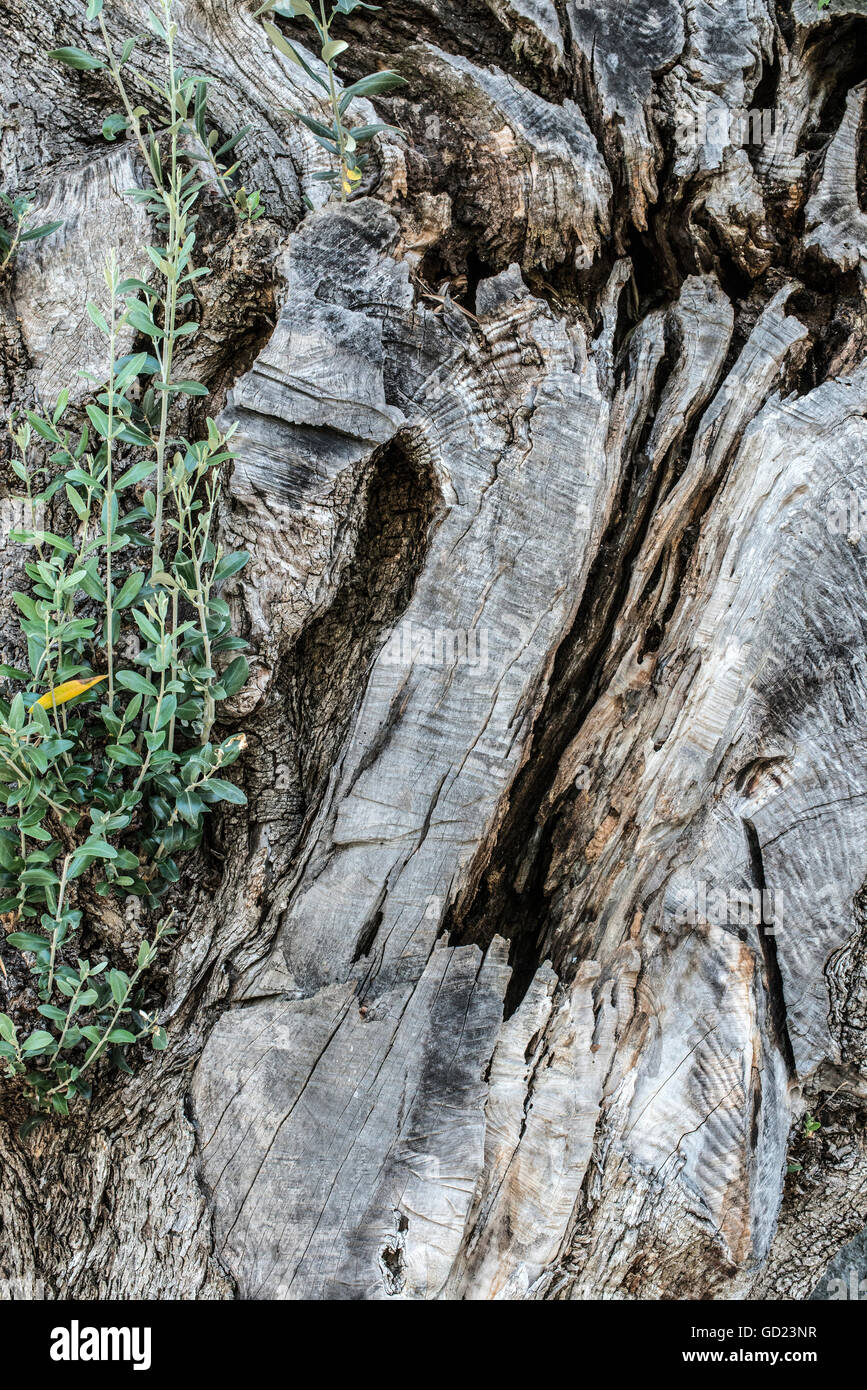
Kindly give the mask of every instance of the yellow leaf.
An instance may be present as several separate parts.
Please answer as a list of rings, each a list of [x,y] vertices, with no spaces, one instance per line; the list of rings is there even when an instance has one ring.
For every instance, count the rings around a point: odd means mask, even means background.
[[[347,168],[345,172],[347,179],[353,182],[359,181],[361,179],[362,175],[360,170],[356,169]]]
[[[60,705],[84,693],[89,689],[107,678],[107,673],[83,682],[77,679],[64,682],[41,696],[30,708],[32,710],[37,704],[47,709]]]

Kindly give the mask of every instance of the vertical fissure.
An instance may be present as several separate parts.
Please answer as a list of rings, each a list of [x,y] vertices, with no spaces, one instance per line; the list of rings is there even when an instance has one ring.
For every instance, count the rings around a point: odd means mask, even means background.
[[[764,963],[772,1037],[783,1056],[790,1079],[796,1079],[797,1073],[794,1052],[788,1027],[788,1015],[781,969],[779,963],[774,923],[766,921],[766,896],[768,888],[759,836],[754,824],[750,819],[744,817],[743,822],[747,843],[754,886],[758,890],[761,906],[757,928]]]

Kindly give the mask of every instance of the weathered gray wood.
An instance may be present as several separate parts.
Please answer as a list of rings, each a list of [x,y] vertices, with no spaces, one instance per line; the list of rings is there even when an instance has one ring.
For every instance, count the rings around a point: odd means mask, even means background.
[[[358,199],[324,206],[320,151],[290,112],[315,100],[309,79],[266,47],[246,9],[209,0],[178,0],[181,60],[214,78],[212,108],[226,131],[251,121],[257,133],[240,147],[247,187],[262,186],[270,216],[244,229],[207,197],[199,234],[215,268],[185,365],[208,381],[240,447],[220,524],[255,557],[230,592],[239,627],[251,641],[251,681],[227,712],[248,743],[240,769],[250,807],[228,810],[176,893],[183,929],[164,982],[170,1048],[127,1078],[101,1077],[91,1108],[22,1142],[2,1109],[3,1274],[42,1281],[47,1296],[390,1299],[803,1297],[837,1248],[867,1222],[865,1106],[865,544],[855,503],[867,490],[863,211],[857,169],[863,96],[850,26],[867,6],[796,1],[790,17],[764,0],[714,4],[445,0],[351,20],[359,70],[390,63],[409,85],[377,108],[405,132],[378,141]],[[39,55],[84,33],[77,11],[24,0],[0,62],[18,100],[4,115],[4,173],[67,223],[62,234],[26,250],[2,290],[3,396],[9,407],[49,398],[92,351],[82,307],[99,290],[101,236],[127,254],[141,233],[140,214],[117,194],[140,174],[129,147],[93,144],[109,99],[101,78],[58,72]],[[777,134],[757,149],[717,134],[695,139],[694,122],[777,105]],[[139,924],[109,909],[93,926],[120,961],[134,949]],[[130,32],[137,0],[107,6],[114,37]],[[11,545],[2,550],[4,594],[20,582]],[[766,889],[764,916],[730,906]],[[807,1108],[826,1125],[813,1142],[800,1129]]]
[[[860,208],[856,181],[859,135],[867,86],[861,84],[848,92],[843,119],[826,153],[820,183],[806,207],[806,249],[816,248],[823,257],[845,271],[857,266],[864,276],[864,245],[867,234],[867,218]]]

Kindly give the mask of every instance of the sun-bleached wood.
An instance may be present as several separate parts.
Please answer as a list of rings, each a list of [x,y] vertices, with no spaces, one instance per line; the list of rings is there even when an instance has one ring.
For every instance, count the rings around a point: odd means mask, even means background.
[[[269,217],[245,229],[208,193],[198,235],[216,274],[201,287],[201,333],[185,350],[183,372],[206,380],[239,448],[220,522],[226,543],[254,555],[228,596],[251,649],[251,680],[225,716],[249,745],[238,769],[250,806],[227,809],[175,896],[184,929],[164,979],[170,1048],[128,1077],[101,1077],[92,1106],[22,1142],[4,1113],[1,1189],[6,1277],[41,1281],[47,1296],[314,1299],[796,1298],[811,1290],[831,1255],[867,1222],[865,1147],[865,546],[856,505],[867,489],[863,199],[858,167],[863,100],[854,52],[867,5],[727,4],[443,0],[350,20],[359,69],[397,65],[409,84],[375,108],[403,131],[377,140],[359,197],[326,205],[320,152],[291,111],[317,109],[315,84],[266,46],[248,11],[229,0],[177,0],[180,61],[213,78],[212,108],[221,128],[256,127],[239,149],[247,188],[262,186]],[[17,37],[0,59],[19,96],[5,136],[5,175],[66,224],[62,234],[24,249],[2,291],[5,407],[50,401],[73,367],[93,367],[82,306],[100,292],[99,238],[130,254],[144,227],[122,190],[142,175],[130,147],[93,141],[110,101],[102,78],[57,71],[42,51],[87,37],[77,11],[21,0]],[[776,106],[776,134],[759,148],[693,137],[695,119]],[[143,927],[136,914],[88,904],[97,934],[120,961]],[[136,25],[134,0],[106,9],[116,41]],[[19,552],[3,550],[4,593],[18,586]],[[807,1109],[824,1122],[817,1139],[802,1137]]]

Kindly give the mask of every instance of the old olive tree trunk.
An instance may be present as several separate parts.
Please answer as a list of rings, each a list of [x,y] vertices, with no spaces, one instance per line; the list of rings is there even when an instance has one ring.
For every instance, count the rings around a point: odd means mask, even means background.
[[[262,188],[268,216],[249,227],[208,195],[199,228],[202,327],[184,364],[211,387],[222,422],[238,421],[238,453],[220,526],[254,558],[230,591],[238,628],[251,642],[251,680],[225,716],[248,740],[238,771],[250,801],[217,817],[173,898],[184,929],[159,982],[170,1046],[126,1075],[101,1074],[90,1106],[21,1140],[8,1104],[0,1133],[0,1259],[5,1279],[32,1283],[45,1298],[510,1299],[803,1297],[832,1254],[867,1222],[867,591],[859,499],[867,498],[865,0],[621,0],[398,0],[344,21],[346,83],[378,66],[397,66],[409,85],[368,109],[404,132],[378,139],[359,195],[341,206],[311,176],[326,158],[292,113],[317,110],[315,84],[268,46],[246,0],[177,0],[180,62],[213,79],[211,105],[222,130],[254,127],[239,147],[246,188]],[[136,270],[148,227],[123,190],[143,177],[131,145],[98,134],[114,102],[102,75],[59,69],[45,51],[90,40],[81,3],[0,0],[3,188],[32,190],[62,231],[24,248],[2,289],[2,408],[51,402],[64,384],[82,401],[99,346],[85,314],[108,245]],[[128,958],[143,924],[105,904],[91,907],[91,929],[117,961]],[[117,41],[147,27],[140,0],[111,0],[105,17]],[[2,550],[4,602],[21,581],[22,549]],[[159,48],[143,42],[139,70],[156,72]],[[807,1111],[823,1128],[804,1138]]]

